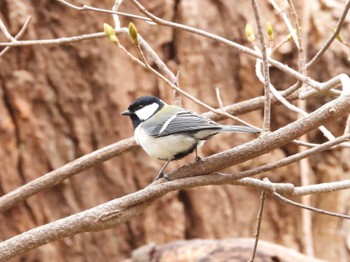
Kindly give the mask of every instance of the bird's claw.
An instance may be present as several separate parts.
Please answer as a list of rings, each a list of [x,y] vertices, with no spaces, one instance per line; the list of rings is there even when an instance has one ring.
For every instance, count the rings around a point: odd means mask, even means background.
[[[162,172],[163,171],[159,172],[157,176],[153,181],[153,182],[163,177],[164,177],[164,173]]]
[[[166,174],[164,174],[163,177],[165,179],[168,181],[170,181],[171,180],[169,176]]]
[[[168,181],[170,181],[171,180],[169,176],[168,175],[163,173],[164,172],[160,172],[157,176],[153,181],[154,182],[162,178],[163,178]]]

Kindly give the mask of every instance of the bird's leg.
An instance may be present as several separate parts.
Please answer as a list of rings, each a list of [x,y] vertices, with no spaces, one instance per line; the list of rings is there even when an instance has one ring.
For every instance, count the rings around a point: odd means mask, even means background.
[[[166,176],[165,177],[163,172],[164,170],[170,162],[170,161],[171,160],[167,161],[163,167],[162,167],[157,176],[153,181],[153,182],[163,177],[168,180],[170,179]]]
[[[202,160],[200,156],[198,154],[198,149],[196,145],[195,152],[196,156],[195,161],[201,161]]]

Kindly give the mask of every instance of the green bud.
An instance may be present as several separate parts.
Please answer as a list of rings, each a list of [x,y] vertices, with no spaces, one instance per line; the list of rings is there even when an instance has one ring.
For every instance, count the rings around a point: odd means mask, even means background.
[[[106,23],[104,23],[104,31],[106,35],[111,41],[115,43],[116,41],[117,43],[118,39],[113,28],[113,27]]]
[[[342,43],[344,42],[344,38],[343,37],[340,33],[340,32],[336,35],[336,39]],[[333,28],[333,32],[337,31],[336,30],[336,28]]]
[[[251,42],[255,41],[255,37],[253,28],[251,24],[247,24],[245,28],[245,33],[247,38],[249,42]]]
[[[266,30],[269,40],[273,40],[273,28],[270,22],[267,22],[266,26]]]
[[[133,40],[136,45],[138,45],[138,40],[137,36],[138,34],[136,26],[131,22],[130,22],[128,27],[129,31],[129,34]]]

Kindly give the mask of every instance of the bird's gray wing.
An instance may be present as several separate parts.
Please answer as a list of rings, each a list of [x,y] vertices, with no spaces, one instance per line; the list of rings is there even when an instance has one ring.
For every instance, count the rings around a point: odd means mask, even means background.
[[[154,131],[153,135],[159,137],[165,136],[178,133],[189,132],[195,132],[203,130],[214,130],[222,128],[217,123],[205,117],[200,116],[190,111],[184,110],[177,113],[177,114],[167,120],[162,126],[158,126]]]

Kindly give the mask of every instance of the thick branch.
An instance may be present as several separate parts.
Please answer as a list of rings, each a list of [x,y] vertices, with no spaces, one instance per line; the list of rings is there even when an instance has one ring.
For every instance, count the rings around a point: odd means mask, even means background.
[[[214,155],[207,158],[203,158],[201,162],[195,162],[182,167],[169,174],[169,177],[178,179],[190,176],[194,176],[202,174],[209,174],[228,167],[248,160],[264,154],[274,149],[278,148],[287,144],[297,137],[299,137],[326,122],[334,119],[349,111],[350,105],[349,96],[342,96],[326,104],[312,113],[308,116],[291,123],[273,132],[265,134],[262,136],[252,141],[223,152]]]
[[[50,187],[54,186],[73,175],[97,164],[103,162],[124,152],[128,150],[131,150],[137,147],[136,143],[133,138],[129,138],[95,151],[91,153],[77,159],[40,177],[12,191],[5,195],[0,198],[0,213],[12,207],[18,203],[39,192]]]

